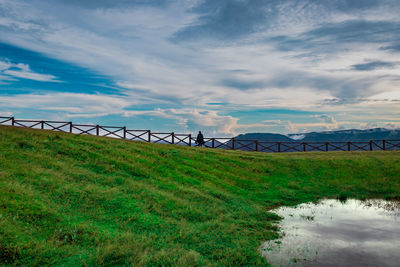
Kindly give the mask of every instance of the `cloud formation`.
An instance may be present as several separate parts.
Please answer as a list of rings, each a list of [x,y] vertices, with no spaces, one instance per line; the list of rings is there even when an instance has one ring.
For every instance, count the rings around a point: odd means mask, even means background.
[[[283,0],[264,1],[258,0],[177,0],[172,1],[124,0],[76,1],[56,0],[51,2],[43,0],[0,0],[0,42],[91,71],[92,76],[99,75],[109,78],[107,84],[100,84],[97,91],[63,94],[51,88],[23,81],[77,83],[73,78],[61,79],[52,70],[57,66],[41,64],[40,69],[31,62],[27,63],[13,55],[0,55],[0,83],[17,88],[23,88],[27,98],[26,107],[47,114],[54,112],[57,116],[86,118],[119,116],[121,121],[130,116],[156,119],[155,127],[167,128],[174,123],[184,130],[192,131],[202,127],[219,134],[234,134],[243,131],[297,131],[345,125],[363,125],[371,119],[366,116],[360,119],[357,114],[368,114],[379,108],[382,116],[372,123],[397,123],[397,120],[385,121],[391,114],[400,112],[395,92],[400,86],[399,54],[400,32],[400,4],[398,0],[369,1],[339,0],[325,1],[307,0],[303,1]],[[270,110],[285,109],[313,112],[314,117],[291,114],[286,118],[278,118],[282,123],[272,125],[262,121],[275,120],[274,114],[267,118],[257,115],[259,110]],[[19,103],[19,96],[11,95],[3,89],[0,96],[1,106],[7,111],[27,112]],[[47,112],[38,106],[38,89],[46,100]],[[323,122],[323,114],[334,116],[336,123]],[[255,114],[248,122],[246,113]],[[156,118],[169,120],[164,125]],[[59,101],[60,97],[67,99],[62,105]],[[104,90],[114,88],[118,93]]]
[[[21,63],[11,63],[7,61],[0,61],[0,74],[4,74],[4,80],[14,80],[15,78],[19,78],[37,81],[46,82],[59,82],[55,76],[48,74],[43,74],[35,72],[30,69],[29,65]],[[0,79],[1,81],[1,77],[0,75]]]

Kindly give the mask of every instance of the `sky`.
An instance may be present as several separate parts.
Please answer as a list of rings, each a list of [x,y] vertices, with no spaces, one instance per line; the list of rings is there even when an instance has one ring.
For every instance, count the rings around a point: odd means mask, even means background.
[[[201,129],[207,136],[228,137],[247,132],[298,133],[339,129],[400,128],[400,15],[400,0],[169,0],[0,0],[0,115],[28,119],[58,120],[107,125],[126,126],[131,129],[147,129],[180,133],[194,133]]]

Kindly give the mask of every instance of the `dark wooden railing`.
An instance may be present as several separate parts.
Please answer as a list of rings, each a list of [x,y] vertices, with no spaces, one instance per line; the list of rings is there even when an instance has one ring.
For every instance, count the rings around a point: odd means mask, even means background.
[[[0,125],[40,129],[64,132],[82,135],[91,135],[109,137],[137,141],[192,146],[196,145],[196,139],[190,134],[184,134],[153,132],[149,130],[130,130],[125,127],[107,126],[83,124],[75,124],[71,122],[58,121],[26,120],[16,119],[13,117],[0,117]],[[206,148],[211,148],[266,152],[297,152],[320,151],[363,151],[386,150],[400,150],[400,140],[374,140],[353,142],[269,142],[254,140],[247,140],[231,138],[204,138]]]

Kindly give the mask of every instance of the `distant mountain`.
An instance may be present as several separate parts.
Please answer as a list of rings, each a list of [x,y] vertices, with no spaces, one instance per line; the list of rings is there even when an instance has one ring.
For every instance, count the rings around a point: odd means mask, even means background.
[[[400,130],[390,130],[382,128],[374,128],[376,129],[360,130],[353,129],[349,130],[333,131],[317,132],[313,132],[305,134],[305,137],[301,140],[310,142],[311,141],[335,141],[339,142],[350,141],[363,141],[388,139],[400,139]]]
[[[301,134],[291,134],[287,135],[267,133],[250,133],[238,135],[235,139],[248,140],[270,141],[273,142],[326,142],[324,141],[337,142],[360,141],[378,140],[387,139],[385,140],[395,139],[400,140],[400,129],[392,130],[381,128],[373,128],[375,129],[360,130],[354,129],[333,131],[313,132]]]
[[[236,137],[235,138],[235,139],[246,140],[255,140],[262,141],[281,142],[289,142],[293,141],[293,139],[281,134],[265,133],[249,133],[245,134],[242,134]]]

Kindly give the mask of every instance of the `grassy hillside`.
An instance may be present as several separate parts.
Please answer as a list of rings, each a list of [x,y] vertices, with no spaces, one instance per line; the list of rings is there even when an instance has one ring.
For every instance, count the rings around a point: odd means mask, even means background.
[[[276,237],[277,232],[272,223],[279,218],[268,209],[283,205],[290,205],[326,197],[354,197],[361,198],[384,197],[400,197],[400,152],[349,152],[273,154],[249,152],[216,150],[145,143],[17,128],[0,127],[0,264],[33,265],[53,264],[69,266],[73,265],[200,266],[265,265],[266,263],[257,250],[262,241]]]

